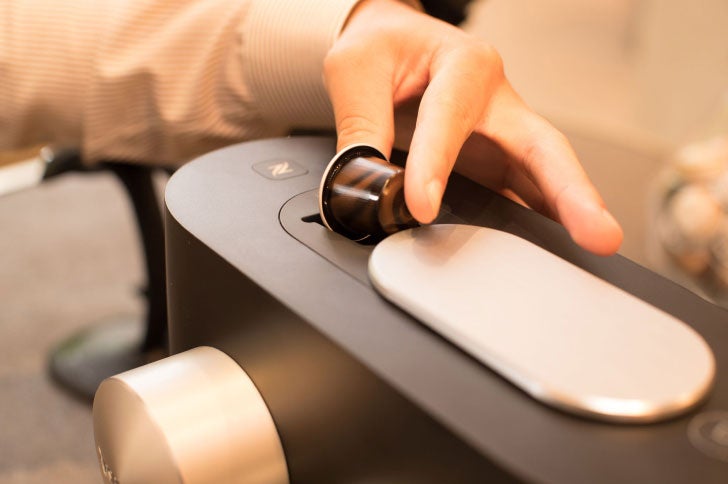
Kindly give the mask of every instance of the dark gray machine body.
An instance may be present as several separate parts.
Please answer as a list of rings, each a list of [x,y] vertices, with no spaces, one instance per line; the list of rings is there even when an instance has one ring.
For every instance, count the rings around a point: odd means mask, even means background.
[[[598,258],[576,247],[561,226],[455,174],[446,191],[441,221],[487,226],[518,235],[688,323],[707,340],[715,356],[717,378],[708,400],[688,414],[663,423],[644,425],[607,424],[569,415],[539,403],[381,297],[372,288],[366,277],[367,258],[372,249],[331,233],[318,223],[316,191],[324,168],[334,152],[334,141],[327,138],[287,138],[245,143],[214,152],[188,164],[171,178],[166,192],[168,284],[171,350],[174,354],[203,344],[219,348],[233,358],[251,378],[267,403],[282,441],[292,482],[373,483],[539,482],[560,483],[609,482],[728,483],[728,313],[681,287],[620,256]]]

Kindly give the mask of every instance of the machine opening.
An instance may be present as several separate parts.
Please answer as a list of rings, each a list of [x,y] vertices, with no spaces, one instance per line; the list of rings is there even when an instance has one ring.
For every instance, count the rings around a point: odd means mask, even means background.
[[[302,217],[301,220],[306,223],[316,223],[322,226],[324,226],[321,217],[319,213],[315,213],[310,215]]]

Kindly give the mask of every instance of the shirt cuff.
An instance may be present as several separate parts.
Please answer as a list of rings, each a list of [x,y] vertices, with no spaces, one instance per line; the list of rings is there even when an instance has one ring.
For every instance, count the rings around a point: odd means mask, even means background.
[[[324,59],[346,22],[352,10],[362,0],[255,0],[240,31],[242,61],[246,80],[264,118],[271,122],[299,128],[329,128],[334,126],[333,112],[323,81],[323,65]],[[418,8],[420,3],[415,0],[401,0]]]

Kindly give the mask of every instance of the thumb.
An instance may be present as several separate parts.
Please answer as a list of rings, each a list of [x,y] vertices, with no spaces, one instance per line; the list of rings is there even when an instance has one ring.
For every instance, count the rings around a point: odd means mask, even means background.
[[[337,136],[337,151],[352,144],[365,144],[375,147],[389,158],[394,140],[393,88],[391,70],[373,60],[362,48],[360,52],[351,52],[358,48],[333,51],[327,56],[324,70],[325,82],[334,111]]]

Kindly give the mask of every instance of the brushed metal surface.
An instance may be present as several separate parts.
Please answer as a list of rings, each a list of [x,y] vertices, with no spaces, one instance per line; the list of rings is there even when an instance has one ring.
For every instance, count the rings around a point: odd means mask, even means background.
[[[96,447],[102,475],[106,483],[142,484],[147,483],[163,484],[170,483],[196,484],[200,483],[285,484],[289,482],[285,457],[273,420],[259,392],[243,370],[225,353],[210,347],[199,347],[106,379],[100,386],[95,398],[93,413]]]
[[[463,225],[436,225],[404,231],[387,238],[374,249],[369,262],[369,274],[375,287],[383,296],[413,315],[538,400],[570,412],[607,421],[643,423],[666,419],[686,411],[702,400],[710,389],[715,371],[714,355],[701,336],[686,324],[626,292],[516,236],[493,229]]]

